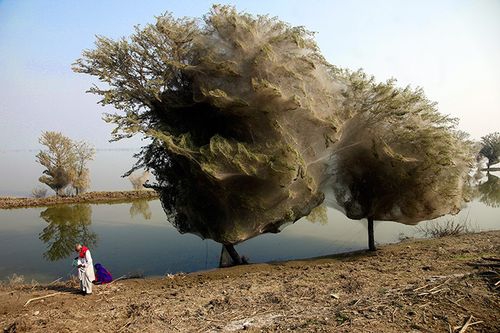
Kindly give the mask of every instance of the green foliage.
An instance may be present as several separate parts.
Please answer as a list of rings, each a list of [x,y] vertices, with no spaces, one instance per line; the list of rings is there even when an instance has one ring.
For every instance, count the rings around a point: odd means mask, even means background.
[[[215,6],[201,21],[187,18],[177,19],[168,14],[158,17],[155,24],[138,27],[130,38],[115,40],[98,36],[94,50],[85,50],[72,68],[77,72],[97,76],[104,85],[92,87],[89,91],[100,96],[102,105],[113,105],[118,113],[105,115],[105,120],[116,125],[112,133],[115,141],[139,133],[152,141],[137,154],[138,162],[130,172],[141,167],[152,170],[158,182],[156,186],[169,220],[182,232],[191,232],[228,244],[233,244],[265,232],[278,232],[281,226],[307,215],[327,197],[327,204],[339,205],[350,217],[361,218],[369,216],[409,223],[459,210],[470,160],[468,143],[454,129],[455,121],[437,112],[435,103],[428,101],[420,89],[398,88],[393,80],[380,84],[361,71],[352,72],[328,64],[320,53],[311,33],[302,27],[293,27],[275,18],[240,13],[230,6]]]
[[[496,132],[487,135],[481,138],[481,148],[478,155],[488,158],[487,168],[489,169],[491,165],[493,165],[499,162],[500,154],[500,132]]]

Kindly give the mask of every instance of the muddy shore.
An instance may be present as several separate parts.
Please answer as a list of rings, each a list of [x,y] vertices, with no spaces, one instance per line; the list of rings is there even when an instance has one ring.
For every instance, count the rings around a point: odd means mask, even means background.
[[[156,278],[120,280],[108,285],[96,286],[92,296],[78,296],[75,282],[54,283],[46,286],[4,284],[0,289],[0,326],[7,332],[225,332],[245,330],[252,332],[280,332],[284,331],[321,332],[500,332],[499,262],[492,259],[500,257],[500,230],[425,240],[410,240],[398,244],[382,246],[376,253],[362,252],[306,260],[250,265]],[[24,306],[29,299],[53,294],[53,296],[32,301]]]
[[[30,198],[8,197],[0,197],[0,209],[5,209],[24,208],[35,207],[52,206],[60,204],[66,204],[85,203],[89,204],[110,203],[130,202],[130,201],[143,199],[150,200],[158,198],[157,192],[150,190],[143,190],[141,191],[113,191],[93,192],[89,192],[76,196],[61,197],[53,196],[42,198]]]

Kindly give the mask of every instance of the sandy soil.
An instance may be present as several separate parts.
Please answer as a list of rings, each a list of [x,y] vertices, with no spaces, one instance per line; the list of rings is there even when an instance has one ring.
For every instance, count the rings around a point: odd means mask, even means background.
[[[89,192],[76,196],[60,197],[56,196],[52,196],[44,198],[30,198],[8,197],[0,197],[0,209],[25,208],[31,207],[50,206],[61,204],[88,203],[90,204],[105,203],[114,202],[112,203],[124,202],[128,202],[132,200],[143,199],[154,199],[158,197],[157,192],[150,190],[145,190],[141,191],[119,191],[97,192]]]
[[[500,256],[500,231],[496,231],[426,240],[410,240],[399,244],[383,246],[375,253],[363,252],[308,260],[249,265],[198,273],[182,274],[158,278],[120,280],[108,285],[97,286],[92,296],[77,295],[74,283],[63,283],[46,286],[14,286],[4,285],[0,291],[0,324],[6,332],[225,332],[245,330],[252,332],[300,331],[309,332],[500,332],[499,262],[491,259]],[[58,293],[54,296],[34,301],[25,306],[27,299]],[[481,263],[485,266],[475,266],[470,263]],[[467,322],[473,325],[464,327]]]

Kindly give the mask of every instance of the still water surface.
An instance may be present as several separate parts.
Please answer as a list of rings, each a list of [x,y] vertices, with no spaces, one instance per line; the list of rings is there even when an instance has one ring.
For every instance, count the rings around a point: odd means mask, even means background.
[[[162,275],[168,273],[187,272],[217,268],[220,252],[220,245],[210,240],[201,240],[198,236],[187,234],[182,235],[168,223],[158,200],[111,205],[67,205],[48,208],[39,208],[0,210],[0,279],[5,279],[14,273],[24,275],[27,280],[34,279],[45,282],[68,276],[74,254],[72,250],[74,243],[80,239],[85,239],[91,249],[95,262],[103,263],[115,276],[127,274]],[[366,222],[349,220],[337,211],[328,210],[328,223],[324,225],[302,219],[284,229],[281,233],[261,235],[237,246],[238,253],[249,257],[251,262],[261,262],[318,256],[362,249],[366,248],[367,229]],[[453,219],[459,222],[470,218],[470,225],[477,230],[487,230],[500,229],[500,209],[475,201]],[[379,244],[397,242],[401,236],[422,236],[417,227],[391,222],[376,222],[375,227],[376,240]],[[450,217],[438,219],[442,223]],[[424,228],[427,221],[418,225]]]

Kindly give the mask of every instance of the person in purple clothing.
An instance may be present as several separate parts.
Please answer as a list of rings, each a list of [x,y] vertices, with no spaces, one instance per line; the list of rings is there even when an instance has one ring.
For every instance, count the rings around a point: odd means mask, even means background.
[[[105,284],[110,282],[113,280],[112,276],[109,271],[105,268],[100,263],[96,263],[94,267],[95,271],[96,279],[94,283],[97,284]]]

